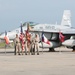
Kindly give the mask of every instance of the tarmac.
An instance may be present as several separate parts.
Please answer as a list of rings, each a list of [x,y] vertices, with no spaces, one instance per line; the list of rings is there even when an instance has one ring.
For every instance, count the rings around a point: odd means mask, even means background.
[[[56,52],[48,52],[48,49],[40,49],[40,55],[34,54],[36,55],[14,55],[14,49],[0,49],[0,75],[75,75],[75,52],[72,52],[72,49],[62,48],[56,48],[56,50],[55,48]]]

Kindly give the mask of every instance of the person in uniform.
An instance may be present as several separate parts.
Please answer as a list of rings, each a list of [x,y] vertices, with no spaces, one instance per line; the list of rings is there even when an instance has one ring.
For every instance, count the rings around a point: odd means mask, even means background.
[[[26,33],[24,36],[24,43],[25,55],[27,55],[27,42]]]
[[[20,41],[21,48],[22,54],[23,56],[24,48],[24,34],[22,32],[19,37]]]
[[[27,39],[27,46],[29,55],[30,55],[31,45],[31,34],[28,34]]]
[[[39,55],[39,38],[38,34],[35,34],[35,40],[34,38],[35,44],[35,50],[37,50],[37,55]]]
[[[18,55],[20,55],[20,40],[18,36],[18,34],[16,34],[16,36],[14,40],[14,44],[15,50],[15,56],[17,52],[18,49]]]
[[[25,47],[24,45],[25,49],[25,55],[27,55],[28,48],[27,47],[27,39],[25,39]]]
[[[31,54],[34,55],[35,55],[35,38],[33,38],[35,37],[31,38]]]
[[[29,33],[27,29],[25,32],[25,55],[27,55],[28,47],[28,41]]]

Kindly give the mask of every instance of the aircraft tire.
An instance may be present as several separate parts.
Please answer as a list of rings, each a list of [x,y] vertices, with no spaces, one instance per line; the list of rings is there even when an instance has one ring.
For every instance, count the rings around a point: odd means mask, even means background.
[[[49,52],[55,52],[54,48],[49,48]]]
[[[74,45],[72,52],[75,52],[75,47]]]

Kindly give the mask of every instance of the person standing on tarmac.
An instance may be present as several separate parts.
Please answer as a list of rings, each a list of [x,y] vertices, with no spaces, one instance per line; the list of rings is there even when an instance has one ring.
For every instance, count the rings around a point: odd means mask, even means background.
[[[18,34],[16,34],[16,36],[14,40],[15,50],[15,56],[17,52],[17,48],[18,50],[18,55],[20,55],[20,40],[18,36]]]
[[[19,36],[21,46],[22,54],[23,56],[25,45],[25,36],[22,32],[20,36],[20,38]]]
[[[35,38],[31,38],[31,54],[34,55],[35,55]]]
[[[39,38],[38,34],[35,34],[35,40],[34,38],[35,42],[35,50],[37,50],[37,55],[39,55]]]
[[[30,55],[31,45],[31,34],[28,34],[27,39],[27,46],[29,55]]]
[[[25,33],[24,40],[25,40],[24,43],[25,55],[27,55],[27,48],[28,50],[27,45],[27,40],[26,35]]]

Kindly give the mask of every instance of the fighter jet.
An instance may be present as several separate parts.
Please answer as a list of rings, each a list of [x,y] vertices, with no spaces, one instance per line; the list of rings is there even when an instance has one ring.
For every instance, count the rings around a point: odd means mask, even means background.
[[[33,35],[33,33],[38,33],[41,41],[41,36],[43,31],[44,34],[46,38],[47,36],[47,38],[50,42],[50,45],[43,43],[43,47],[45,47],[49,48],[49,51],[54,51],[54,48],[61,46],[62,43],[60,42],[59,37],[59,31],[60,33],[60,30],[63,35],[64,37],[65,35],[65,40],[69,39],[71,36],[75,34],[74,31],[75,33],[75,29],[72,28],[71,21],[71,14],[70,10],[64,10],[64,11],[61,23],[60,25],[56,24],[38,24],[30,26],[32,25],[28,24],[30,25],[25,24],[27,25],[23,25],[23,31],[24,33],[26,29],[27,30],[28,27],[30,33]],[[18,28],[10,32],[7,33],[9,34],[7,34],[9,38],[10,39],[14,39],[16,34],[20,35],[20,28]],[[0,38],[4,38],[4,34],[3,33],[0,37]],[[40,46],[42,46],[41,43]]]
[[[40,38],[41,38],[42,31],[47,39],[50,41],[50,45],[49,44],[43,43],[43,46],[45,49],[46,47],[49,48],[49,51],[55,51],[54,48],[61,46],[63,42],[61,42],[59,37],[60,36],[60,31],[63,37],[64,36],[64,43],[65,43],[65,41],[67,41],[67,39],[70,39],[71,36],[75,35],[75,29],[72,27],[72,25],[71,25],[71,13],[70,10],[64,10],[63,17],[60,25],[57,25],[57,24],[39,24],[33,27],[33,29],[30,30],[31,33],[38,33]],[[42,44],[39,45],[42,47]],[[72,47],[74,49],[75,46]],[[70,43],[70,42],[69,42]],[[65,45],[65,44],[64,44]]]

